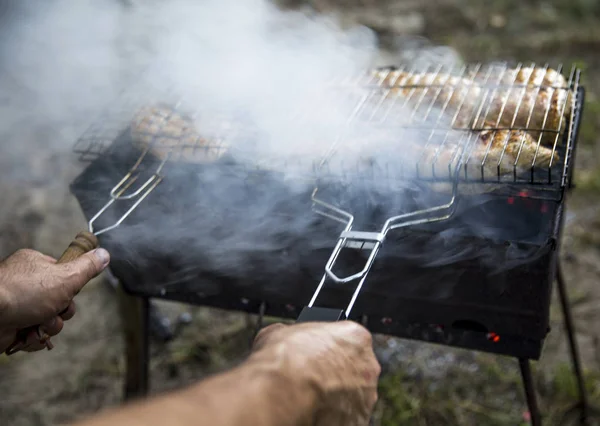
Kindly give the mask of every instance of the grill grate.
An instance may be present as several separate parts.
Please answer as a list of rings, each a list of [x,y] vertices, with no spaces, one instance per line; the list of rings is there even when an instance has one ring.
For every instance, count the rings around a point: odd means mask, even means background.
[[[210,125],[208,116],[194,117],[192,103],[178,98],[178,91],[129,91],[119,107],[113,105],[109,112],[120,122],[106,120],[99,128],[110,145],[88,132],[88,139],[103,147],[102,154],[71,186],[88,218],[95,216],[105,200],[97,195],[108,192],[133,163],[147,165],[151,174],[163,163],[161,175],[168,175],[143,207],[134,212],[119,232],[102,235],[102,244],[114,254],[113,270],[134,294],[255,312],[265,302],[270,315],[297,317],[301,307],[314,296],[313,287],[305,285],[322,277],[324,258],[331,253],[340,225],[319,215],[307,215],[310,226],[299,235],[292,229],[280,229],[310,205],[306,197],[290,194],[287,185],[269,172],[258,185],[248,185],[229,172],[234,164],[223,155],[213,167],[199,167],[183,163],[198,162],[198,154],[186,153],[180,137],[172,138],[173,147],[154,154],[140,159],[130,131],[133,117],[148,104],[163,106],[195,123],[185,131],[201,134],[204,139],[191,139],[200,149],[223,131],[233,157],[251,149],[262,136],[252,125],[251,119],[242,115],[207,128],[197,124],[201,119]],[[492,195],[457,198],[454,215],[445,222],[432,222],[389,233],[369,274],[368,283],[356,299],[355,285],[326,285],[319,294],[319,306],[339,307],[341,300],[356,302],[351,314],[354,319],[366,314],[369,326],[373,331],[489,351],[538,358],[548,328],[549,304],[557,247],[563,215],[562,190],[571,174],[570,159],[575,144],[585,93],[579,85],[579,71],[574,69],[564,84],[572,90],[570,98],[574,103],[555,144],[556,155],[550,184],[546,173],[533,175],[539,186],[560,197],[555,201],[528,199],[531,189],[523,190],[527,175],[514,186],[512,173],[501,177],[507,184],[497,185],[497,177],[483,182],[496,189]],[[402,70],[384,68],[347,79],[336,79],[330,91],[348,98],[347,107],[333,115],[341,131],[327,148],[325,160],[316,166],[322,178],[329,169],[336,178],[335,163],[339,150],[357,148],[353,141],[368,136],[372,149],[386,145],[387,129],[398,129],[403,136],[436,130],[443,138],[434,135],[431,141],[452,145],[467,156],[472,147],[462,143],[470,138],[472,144],[484,131],[475,126],[465,127],[452,119],[459,117],[462,98],[448,104],[438,124],[435,104],[425,117],[432,99],[443,97],[442,108],[450,93],[470,93],[470,89],[449,88],[448,84],[421,85],[413,91],[414,104],[393,120],[382,121],[384,106],[393,100],[392,90],[380,84],[381,77]],[[380,205],[381,198],[357,200],[357,229],[378,228],[395,206]],[[244,253],[212,252],[222,245],[223,235],[238,235],[249,230],[255,233],[257,243],[269,237],[278,243],[266,251],[253,244]],[[378,242],[361,239],[359,250],[346,250],[337,262],[337,271],[354,270],[364,262]],[[350,180],[360,175],[389,173],[380,165],[364,161],[341,167]],[[247,214],[248,209],[275,192],[286,200],[273,209],[280,215]],[[448,72],[481,83],[491,71],[484,66]],[[489,342],[484,332],[460,332],[464,323],[479,325],[472,330],[487,330],[502,335],[501,342]],[[457,161],[462,188],[482,188],[488,186],[464,179],[464,162]],[[431,328],[412,328],[412,324],[436,324],[444,327],[444,334],[431,335]],[[311,113],[301,109],[285,116],[287,120],[301,122]],[[219,185],[209,184],[226,180],[226,187],[245,197],[224,197]],[[118,202],[115,215],[107,214],[107,223],[132,211]],[[404,160],[405,174],[414,178],[436,179],[414,173],[414,165]],[[169,248],[183,244],[179,236],[182,228],[186,233],[184,254]],[[483,90],[500,92],[512,85],[502,83]],[[315,115],[327,110],[327,102],[315,103]],[[133,239],[143,248],[143,259],[130,246]],[[485,115],[486,105],[480,102],[470,109]],[[326,100],[326,94],[316,90],[306,96]],[[357,243],[343,232],[344,248]],[[331,214],[332,218],[346,224],[349,218]],[[123,196],[113,189],[110,203]],[[393,202],[395,194],[383,193],[386,202]],[[532,83],[534,95],[546,87]],[[113,141],[108,135],[116,129],[120,136]],[[457,183],[439,178],[442,187]],[[158,129],[165,134],[166,127],[158,120]],[[430,91],[431,96],[417,92],[419,88]],[[140,191],[136,205],[148,192]],[[233,122],[236,128],[218,128]],[[267,167],[265,158],[256,168]],[[174,202],[174,194],[185,194]],[[406,100],[395,101],[400,108]],[[421,110],[415,109],[421,97]],[[507,128],[502,123],[496,131]],[[151,234],[139,230],[156,230]]]
[[[475,64],[457,70],[440,66],[423,69],[390,68],[378,70],[365,76],[345,79],[342,84],[348,87],[372,87],[368,97],[358,109],[364,110],[364,105],[375,105],[370,111],[356,113],[357,118],[382,125],[391,121],[405,128],[424,130],[429,133],[422,145],[418,163],[429,160],[429,164],[416,164],[417,177],[424,178],[419,172],[429,166],[432,170],[429,177],[436,177],[436,163],[442,163],[439,169],[444,170],[457,159],[454,155],[449,163],[441,160],[450,153],[460,152],[460,145],[467,145],[471,148],[460,166],[462,170],[461,177],[462,181],[484,183],[503,182],[564,185],[572,146],[571,129],[565,129],[567,123],[573,123],[575,99],[579,86],[580,72],[576,67],[572,67],[567,80],[562,75],[562,64],[553,69],[547,65],[540,67],[533,64],[526,67],[521,64],[511,68],[507,64],[486,66]],[[402,105],[398,110],[403,115],[410,109],[407,117],[390,116],[396,104]],[[451,132],[459,134],[458,141],[449,146]],[[567,138],[563,138],[565,130],[569,133]],[[453,175],[446,171],[445,177]]]
[[[290,111],[283,111],[279,119],[283,128],[287,123],[291,129],[299,129],[302,123],[326,123],[327,130],[317,136],[329,138],[318,146],[328,146],[328,151],[312,152],[293,151],[283,154],[261,151],[257,140],[264,136],[243,113],[204,111],[181,94],[186,92],[170,82],[166,76],[141,79],[138,87],[128,91],[76,142],[75,149],[82,160],[90,161],[103,154],[124,128],[131,127],[134,141],[139,142],[141,156],[131,169],[141,168],[148,152],[162,160],[154,174],[165,174],[164,164],[182,162],[204,162],[233,157],[237,167],[244,167],[247,172],[276,171],[326,181],[368,180],[395,189],[414,179],[452,184],[455,178],[462,184],[511,184],[530,185],[547,196],[566,184],[572,148],[572,128],[566,125],[573,122],[581,72],[574,66],[566,79],[562,75],[563,67],[538,66],[533,63],[527,66],[502,64],[464,66],[460,69],[432,66],[420,69],[396,67],[373,70],[357,76],[335,77],[324,87],[314,87],[314,93],[303,95],[303,99],[310,99],[310,108],[290,102]],[[341,110],[331,112],[332,105]]]

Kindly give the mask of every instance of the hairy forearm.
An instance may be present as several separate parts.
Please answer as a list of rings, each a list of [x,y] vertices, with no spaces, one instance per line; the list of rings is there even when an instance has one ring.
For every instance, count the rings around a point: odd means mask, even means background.
[[[136,403],[79,423],[75,426],[162,426],[166,424],[173,426],[254,426],[303,426],[312,424],[312,413],[315,402],[314,396],[309,390],[297,389],[271,368],[255,362],[250,361],[245,364],[229,372],[208,379],[187,389],[163,396]]]

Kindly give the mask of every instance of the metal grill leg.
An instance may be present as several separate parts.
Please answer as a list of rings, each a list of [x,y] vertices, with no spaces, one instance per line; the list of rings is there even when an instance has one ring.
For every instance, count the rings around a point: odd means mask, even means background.
[[[561,307],[563,312],[565,329],[567,334],[569,345],[572,364],[577,381],[579,393],[579,407],[574,407],[580,409],[580,418],[581,424],[587,424],[589,410],[584,379],[581,366],[581,362],[578,347],[576,340],[574,327],[571,310],[566,292],[563,273],[559,261],[557,265],[556,277]]]
[[[255,338],[259,332],[263,327],[264,315],[265,315],[266,307],[266,303],[262,302],[259,308],[258,317],[256,323],[254,327],[253,333],[250,337],[249,344],[250,351],[253,347]]]
[[[150,300],[147,298],[141,298],[128,295],[121,289],[119,289],[119,297],[121,309],[121,317],[123,321],[123,328],[125,345],[126,361],[126,375],[124,387],[124,401],[127,402],[134,399],[147,397],[149,389],[149,326]]]
[[[530,367],[529,360],[525,359],[519,358],[519,364],[523,381],[526,397],[528,408],[530,413],[531,421],[531,426],[542,426],[540,413],[537,405],[537,401],[534,388],[533,379]]]

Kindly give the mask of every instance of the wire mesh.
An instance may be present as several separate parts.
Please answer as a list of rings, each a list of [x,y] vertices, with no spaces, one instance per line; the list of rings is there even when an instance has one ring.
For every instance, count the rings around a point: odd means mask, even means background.
[[[489,184],[505,187],[521,184],[542,186],[559,195],[564,184],[573,145],[573,130],[580,73],[574,66],[566,79],[562,74],[562,67],[496,64],[489,65],[475,64],[456,68],[434,65],[420,69],[405,67],[370,70],[355,76],[336,76],[330,82],[301,90],[285,87],[289,102],[274,109],[267,96],[253,104],[250,112],[228,108],[218,111],[196,103],[187,93],[194,89],[177,87],[153,73],[150,80],[164,82],[160,90],[144,81],[137,90],[124,93],[119,106],[110,106],[99,127],[91,126],[74,148],[85,158],[102,155],[116,138],[126,132],[139,155],[121,181],[112,189],[108,203],[89,223],[92,230],[94,220],[117,200],[131,200],[135,203],[117,222],[96,232],[101,233],[115,228],[164,178],[170,168],[185,163],[218,165],[219,169],[240,168],[247,179],[254,172],[277,172],[281,177],[307,178],[314,183],[312,195],[313,209],[316,213],[343,224],[344,228],[325,267],[325,272],[308,306],[312,307],[327,279],[343,284],[359,280],[345,313],[350,313],[388,232],[399,228],[444,221],[456,211],[459,183],[485,191]],[[342,276],[333,270],[340,254],[345,247],[368,251],[363,269],[353,274]],[[375,231],[360,222],[365,220],[355,209],[367,199],[375,200],[382,212]],[[151,176],[135,187],[145,162],[151,165]],[[417,182],[436,183],[434,191],[420,191]],[[400,203],[394,203],[393,193],[400,193]]]
[[[562,66],[532,65],[475,64],[454,68],[437,65],[421,68],[399,67],[371,70],[359,75],[333,78],[326,87],[315,87],[311,104],[295,103],[291,96],[289,109],[280,113],[281,127],[299,128],[300,123],[312,125],[316,117],[334,131],[318,135],[324,139],[313,145],[328,148],[310,157],[299,152],[256,151],[256,139],[264,136],[244,114],[197,113],[199,106],[184,99],[185,88],[177,88],[165,78],[162,86],[157,89],[155,73],[152,81],[141,79],[138,87],[124,93],[116,105],[111,105],[76,143],[75,150],[83,160],[91,160],[102,154],[123,129],[129,129],[134,143],[140,150],[139,164],[148,154],[161,160],[158,174],[167,162],[212,162],[231,155],[251,161],[238,162],[251,171],[300,171],[311,178],[346,180],[369,180],[394,187],[415,179],[452,182],[455,169],[460,169],[459,179],[464,183],[518,183],[540,185],[563,185],[572,146],[570,124],[573,120],[575,100],[580,78],[580,71],[574,66],[565,79]]]

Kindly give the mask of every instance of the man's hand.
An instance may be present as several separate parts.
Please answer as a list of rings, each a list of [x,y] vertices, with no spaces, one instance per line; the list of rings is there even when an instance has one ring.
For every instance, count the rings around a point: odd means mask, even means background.
[[[334,426],[340,425],[355,426],[368,425],[371,414],[377,399],[377,384],[381,369],[373,351],[371,334],[359,324],[349,321],[332,323],[309,323],[287,326],[276,324],[263,329],[256,337],[253,353],[250,358],[250,362],[264,363],[268,370],[280,375],[289,386],[314,395],[314,416],[309,420],[310,424]]]
[[[102,272],[110,262],[109,254],[103,249],[97,249],[67,263],[58,264],[55,259],[32,250],[20,250],[0,263],[0,354],[14,341],[18,330],[41,323],[45,332],[51,336],[58,334],[62,329],[65,321],[71,319],[75,313],[74,296],[93,278]],[[34,336],[30,336],[31,345],[24,350],[31,351],[44,349]]]
[[[78,424],[82,426],[190,426],[367,426],[377,398],[377,385],[380,369],[372,348],[371,334],[356,322],[344,321],[335,323],[305,323],[289,326],[273,325],[262,330],[256,338],[253,352],[247,361],[227,372],[210,377],[191,387],[109,411]]]

